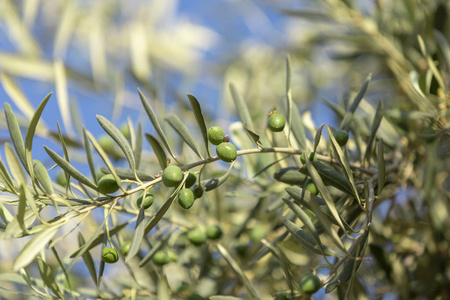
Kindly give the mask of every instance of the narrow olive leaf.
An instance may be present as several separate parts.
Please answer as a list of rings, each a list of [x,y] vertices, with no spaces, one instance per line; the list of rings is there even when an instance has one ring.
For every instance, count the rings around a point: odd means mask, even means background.
[[[143,140],[142,124],[140,123],[139,122],[138,127],[134,141],[134,154],[136,165],[135,164],[136,172],[137,174],[138,172],[137,168],[138,170],[140,163],[142,154]],[[142,180],[139,175],[137,176]]]
[[[294,290],[295,288],[295,282],[293,278],[292,272],[287,261],[287,259],[281,249],[278,248],[273,245],[263,238],[261,241],[278,261],[279,261],[282,267],[288,286],[290,290]]]
[[[143,204],[139,210],[139,214],[137,219],[135,228],[133,232],[130,248],[127,255],[125,262],[129,263],[131,260],[139,251],[142,240],[144,238],[144,234],[145,228],[147,224],[147,220],[145,217],[145,208]]]
[[[380,139],[378,142],[378,187],[377,192],[378,196],[380,196],[386,180],[386,165],[384,157],[383,140],[384,139]]]
[[[47,243],[51,240],[58,230],[60,225],[58,226],[50,226],[44,230],[34,236],[23,248],[14,261],[13,266],[14,271],[17,271],[22,268],[28,265],[37,255]]]
[[[116,174],[118,175],[120,179],[124,179],[133,180],[135,179],[135,174],[134,176],[133,170],[124,168],[116,167],[115,168]],[[155,179],[154,177],[144,172],[137,170],[136,173],[138,177],[141,181],[151,181]],[[110,174],[111,173],[109,169],[105,167],[101,167],[100,170],[101,171],[106,174]]]
[[[344,170],[344,174],[346,178],[350,185],[350,187],[352,191],[351,195],[352,195],[357,198],[358,203],[362,206],[361,200],[358,193],[353,177],[352,171],[345,155],[340,146],[337,142],[329,126],[327,124],[326,128],[332,145],[332,147],[340,163]]]
[[[25,185],[26,183],[26,179],[22,168],[19,161],[10,145],[6,142],[4,146],[6,162],[13,177],[17,182],[17,185],[21,185],[19,184]]]
[[[68,87],[67,82],[66,69],[64,63],[61,59],[56,59],[54,63],[55,81],[57,97],[57,101],[60,113],[63,120],[64,127],[69,134],[70,135],[74,134],[74,130],[72,125],[70,107],[69,102]]]
[[[283,222],[285,226],[294,239],[296,241],[303,247],[308,250],[316,254],[321,255],[325,254],[327,256],[339,256],[331,250],[326,248],[322,251],[316,243],[313,237],[312,237],[307,233],[299,227],[292,222],[288,220],[284,220]]]
[[[34,109],[29,101],[25,95],[17,85],[15,81],[8,75],[4,73],[0,73],[0,78],[2,85],[9,97],[13,100],[16,105],[28,119],[32,119],[31,118],[34,112]]]
[[[41,278],[46,286],[58,297],[63,300],[64,296],[59,287],[55,279],[55,275],[45,261],[43,261],[38,255],[37,260],[37,264],[38,268]]]
[[[320,193],[331,213],[337,222],[340,228],[345,232],[345,228],[342,222],[341,218],[330,193],[323,182],[319,174],[309,160],[309,158],[305,155],[307,169],[312,179]],[[342,242],[338,237],[337,233],[335,231],[331,231],[335,240],[336,244],[344,249]]]
[[[141,267],[150,262],[155,254],[164,246],[172,235],[173,230],[172,229],[169,233],[164,235],[161,240],[154,244],[150,252],[143,258],[139,264],[139,267]]]
[[[34,175],[32,155],[32,145],[34,136],[38,122],[45,107],[52,94],[53,93],[49,93],[44,99],[38,107],[29,123],[25,139],[25,156],[27,168],[30,174],[33,183],[34,185]]]
[[[101,243],[104,239],[105,235],[103,232],[99,234],[99,232],[102,228],[102,224],[98,229],[96,233],[92,236],[88,242],[75,251],[70,256],[70,258],[73,258],[78,257],[81,251],[81,255],[95,247]],[[133,222],[134,222],[134,219],[132,219],[128,221],[120,224],[109,230],[109,233],[110,237],[114,236],[128,225]]]
[[[0,203],[0,217],[5,223],[9,224],[14,218],[14,217],[4,205]]]
[[[350,124],[351,118],[352,120],[353,115],[366,93],[367,89],[372,77],[372,74],[369,74],[362,86],[360,90],[354,99],[351,106],[350,105],[349,111],[345,114],[344,118],[341,123],[340,128],[344,130],[349,131]]]
[[[323,256],[325,256],[325,252],[326,248],[322,243],[320,239],[319,235],[310,218],[301,208],[292,201],[284,198],[281,198],[302,222],[304,224],[305,228],[309,234],[310,235],[312,236],[315,242],[318,246],[318,248]]]
[[[258,148],[261,149],[264,147],[260,141],[260,136],[249,128],[247,124],[244,123],[243,126],[245,130],[250,137]]]
[[[216,295],[214,296],[210,296],[209,299],[212,300],[244,300],[246,299],[232,296]]]
[[[286,93],[287,107],[288,127],[288,139],[290,139],[291,132],[292,112],[292,106],[293,108],[292,101],[291,84],[292,78],[291,80],[292,75],[291,68],[291,62],[289,54],[286,59]]]
[[[17,194],[17,191],[14,185],[13,179],[12,178],[2,161],[0,159],[0,174],[1,180],[5,185],[8,190],[13,194]]]
[[[140,98],[140,99],[148,116],[163,144],[166,149],[175,160],[176,160],[176,158],[171,149],[168,143],[167,139],[153,110],[149,103],[138,87],[138,91]]]
[[[32,225],[36,219],[36,215],[34,213],[32,209],[26,209],[26,199],[23,193],[20,194],[24,196],[19,197],[19,206],[17,215],[13,219],[7,226],[3,235],[3,239],[7,239],[13,237],[22,237],[28,235],[28,227]]]
[[[246,103],[242,98],[238,92],[232,82],[228,85],[234,102],[238,113],[243,124],[245,124],[248,126],[250,130],[254,130],[253,122]]]
[[[83,128],[83,141],[86,154],[87,160],[92,177],[94,180],[95,184],[99,183],[98,182],[98,180],[94,162],[92,152],[91,147],[85,128]]]
[[[372,146],[376,136],[376,134],[383,118],[384,111],[383,102],[384,101],[380,101],[377,107],[376,113],[373,121],[370,135],[369,140],[367,143],[366,150],[364,157],[365,160],[369,159],[372,154],[373,147]]]
[[[293,185],[298,185],[303,184],[304,180],[305,181],[306,177],[305,175],[299,172],[299,168],[297,167],[286,167],[288,168],[283,168],[275,172],[273,176],[275,180],[288,184]]]
[[[323,181],[326,185],[330,185],[338,189],[351,195],[354,193],[346,177],[340,173],[336,171],[327,165],[321,162],[317,161],[312,161],[311,163],[320,175]],[[303,167],[300,168],[300,172],[308,176],[310,176],[307,168]]]
[[[228,264],[232,269],[237,277],[242,283],[246,289],[248,293],[249,299],[261,299],[257,292],[251,284],[250,281],[236,260],[231,256],[226,248],[220,243],[218,243],[217,246],[219,251],[222,255]]]
[[[174,114],[168,114],[165,119],[169,124],[177,133],[184,141],[197,155],[200,159],[204,159],[203,158],[200,153],[194,138],[187,127],[179,118],[179,117]]]
[[[301,150],[305,150],[307,147],[307,140],[305,127],[300,113],[297,107],[298,106],[293,106],[292,109],[292,118],[290,128],[292,131],[296,140],[299,145]]]
[[[87,267],[91,277],[96,285],[97,285],[97,277],[96,273],[95,264],[91,255],[87,250],[82,256],[82,258],[86,266]],[[79,232],[78,235],[78,244],[80,248],[84,246],[85,244],[85,240],[81,232]]]
[[[159,142],[153,135],[146,133],[145,135],[147,140],[152,148],[154,152],[157,157],[159,163],[161,167],[161,169],[165,169],[167,166],[167,158],[163,148],[161,146]]]
[[[210,191],[218,187],[224,183],[228,178],[231,173],[231,171],[235,162],[236,161],[233,161],[230,166],[228,170],[225,174],[218,178],[213,178],[207,181],[206,182],[202,181],[202,185],[204,185],[205,189],[203,190],[208,191]]]
[[[82,173],[77,170],[64,159],[57,154],[57,153],[45,146],[44,147],[44,148],[47,153],[50,157],[58,166],[77,180],[81,183],[95,190],[97,190],[97,186],[89,179],[82,174]]]
[[[197,100],[195,96],[191,94],[187,94],[193,113],[202,135],[206,151],[207,151],[207,157],[211,157],[209,150],[209,145],[207,135],[207,130],[199,101]]]
[[[118,177],[112,164],[108,156],[90,132],[86,130],[85,132],[93,146],[108,168],[115,179],[117,184],[123,192],[125,192],[122,186],[121,185],[121,181],[119,177]]]
[[[315,153],[320,141],[320,139],[322,135],[322,129],[325,124],[322,124],[316,132],[314,142],[313,152]]]
[[[164,300],[170,300],[169,286],[168,283],[167,278],[165,274],[163,274],[159,279],[158,283],[157,292],[157,299]]]
[[[44,165],[40,161],[35,159],[34,161],[33,159],[33,167],[36,179],[37,179],[42,186],[46,194],[49,195],[53,194],[54,192],[52,181]]]
[[[48,223],[41,218],[40,214],[40,210],[37,205],[35,199],[33,195],[29,189],[28,185],[21,185],[20,192],[21,192],[21,196],[24,195],[26,199],[28,205],[39,220],[42,224],[49,225]]]
[[[65,160],[69,163],[70,163],[70,160],[64,137],[60,128],[59,122],[57,122],[57,126],[59,138],[63,151]],[[64,173],[67,184],[66,183],[66,188],[68,187],[70,190],[70,177],[65,171]],[[66,190],[67,192],[67,189]]]
[[[329,293],[333,291],[337,287],[347,282],[351,277],[354,272],[358,269],[360,265],[368,243],[367,243],[369,231],[367,227],[363,234],[358,237],[353,243],[350,252],[349,256],[341,258],[345,260],[338,270],[337,270],[335,279],[328,284],[325,289],[325,293]]]
[[[135,168],[136,164],[132,148],[123,134],[114,124],[102,116],[97,114],[97,120],[102,127],[105,131],[119,146],[122,150],[125,155],[132,170],[135,172]]]

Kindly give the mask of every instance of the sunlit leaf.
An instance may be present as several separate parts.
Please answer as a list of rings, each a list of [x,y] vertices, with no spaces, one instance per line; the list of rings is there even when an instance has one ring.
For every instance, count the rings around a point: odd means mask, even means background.
[[[253,131],[254,129],[253,122],[250,115],[246,102],[245,102],[236,89],[233,83],[230,83],[229,86],[230,91],[236,107],[236,109],[239,115],[242,122],[247,125],[249,129]]]
[[[208,157],[211,157],[209,150],[209,145],[207,135],[207,127],[206,127],[201,107],[199,102],[194,95],[190,94],[187,94],[191,107],[203,138],[204,143],[207,153]]]
[[[157,157],[159,163],[161,167],[161,169],[165,169],[167,166],[167,158],[163,148],[161,146],[159,142],[153,135],[146,133],[145,135],[147,140],[152,148],[154,152]]]
[[[52,271],[49,265],[39,257],[37,257],[37,264],[39,272],[44,283],[54,294],[60,298],[64,298],[64,297],[55,279],[55,275]]]
[[[96,285],[97,285],[97,278],[95,266],[93,259],[89,251],[85,251],[83,255],[82,254],[82,258],[86,266],[87,267],[91,277]],[[85,240],[81,232],[79,232],[78,235],[78,245],[81,249],[85,244]]]
[[[197,155],[200,159],[203,159],[199,151],[194,138],[185,124],[181,121],[177,115],[173,114],[168,114],[165,118],[165,119],[169,124],[178,134],[184,141]]]

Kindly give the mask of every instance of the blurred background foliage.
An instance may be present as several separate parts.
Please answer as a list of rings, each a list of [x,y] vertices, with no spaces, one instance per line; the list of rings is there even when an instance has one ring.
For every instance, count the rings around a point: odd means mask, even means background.
[[[135,128],[140,121],[144,131],[156,135],[143,109],[136,91],[137,85],[150,100],[175,152],[185,164],[199,160],[163,119],[173,112],[188,126],[197,141],[202,140],[185,93],[193,93],[200,101],[207,126],[221,125],[240,149],[255,148],[243,130],[229,87],[232,82],[250,110],[254,131],[263,136],[262,143],[286,147],[286,141],[268,134],[266,129],[267,115],[274,107],[286,114],[286,55],[291,57],[291,94],[306,131],[304,145],[297,145],[301,150],[312,151],[317,124],[326,123],[337,129],[368,75],[372,73],[369,87],[355,113],[347,155],[350,163],[369,168],[376,167],[378,149],[372,160],[363,159],[379,101],[384,104],[384,116],[376,136],[384,140],[387,169],[386,187],[375,207],[366,254],[353,282],[351,297],[357,299],[450,298],[449,149],[448,119],[450,70],[450,3],[444,0],[395,0],[249,1],[141,1],[91,1],[1,0],[0,5],[0,101],[10,103],[24,132],[41,100],[51,91],[55,92],[45,110],[36,132],[33,157],[42,161],[54,179],[59,169],[43,150],[42,143],[62,154],[56,123],[60,122],[73,165],[85,174],[89,173],[83,146],[83,126],[100,139],[105,133],[96,123],[95,114],[103,115],[119,127],[129,120]],[[138,255],[141,259],[157,246],[165,247],[179,254],[179,261],[160,268],[150,264],[138,269],[138,260],[106,266],[101,290],[97,290],[84,261],[79,260],[70,271],[72,288],[85,297],[140,297],[171,298],[206,297],[218,294],[245,297],[252,294],[244,280],[234,274],[212,242],[199,248],[186,246],[185,228],[219,223],[225,232],[222,243],[237,261],[261,299],[269,299],[290,290],[283,260],[272,254],[261,257],[258,252],[268,248],[259,242],[263,238],[278,245],[288,261],[295,283],[305,273],[325,263],[323,258],[302,248],[291,237],[278,244],[276,240],[286,232],[282,219],[293,214],[280,199],[286,196],[286,184],[274,181],[272,175],[277,169],[293,165],[292,161],[282,160],[260,176],[253,177],[268,163],[280,159],[281,155],[264,154],[239,158],[226,184],[208,193],[187,213],[176,206],[143,241]],[[35,282],[26,284],[24,274],[12,276],[12,262],[30,238],[1,240],[0,278],[3,288],[37,295],[30,285],[45,294],[38,269],[33,262],[26,270]],[[60,229],[59,235],[70,234],[55,246],[64,265],[71,264],[70,254],[79,247],[78,231],[88,240],[103,223],[104,213],[95,211],[76,228],[79,219]],[[111,214],[110,227],[127,221],[131,224],[114,239],[116,246],[131,239],[138,210],[123,203],[121,213]],[[161,169],[152,150],[145,145],[140,170],[156,175]],[[223,163],[205,167],[204,179],[222,176],[228,169]],[[64,282],[64,275],[49,250],[46,259],[59,282]],[[335,299],[350,296],[340,289],[324,296],[324,288],[312,297],[320,299]],[[155,190],[162,195],[148,213],[155,214],[169,194],[167,189],[156,186]],[[0,118],[2,143],[10,140],[4,113]],[[127,163],[117,147],[108,154],[117,155],[116,166],[126,167]],[[97,247],[90,251],[98,270],[101,248]],[[331,147],[322,141],[318,153],[329,154]],[[57,215],[54,211],[42,210],[46,220]],[[323,280],[329,273],[318,267],[317,273]],[[0,291],[0,295],[13,300],[13,294]],[[96,155],[95,162],[99,167],[103,161]],[[174,224],[183,229],[172,233]],[[126,199],[133,204],[137,194]],[[355,180],[365,180],[362,174]],[[17,299],[32,297],[17,295]]]

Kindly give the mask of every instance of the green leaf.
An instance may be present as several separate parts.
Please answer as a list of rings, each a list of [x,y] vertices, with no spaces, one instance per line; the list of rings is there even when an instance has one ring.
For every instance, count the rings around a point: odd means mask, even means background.
[[[171,298],[170,299],[169,287],[166,276],[164,273],[159,279],[158,283],[157,294],[157,299],[162,300],[170,300]]]
[[[136,173],[138,173],[138,169],[140,164],[142,151],[143,141],[142,135],[143,137],[142,126],[139,122],[137,132],[135,137],[134,148],[134,153],[136,164]],[[139,175],[137,176],[142,180]]]
[[[261,241],[269,250],[272,254],[280,263],[284,272],[287,283],[288,286],[291,291],[295,289],[296,283],[295,285],[295,281],[293,278],[292,272],[289,265],[289,262],[282,250],[268,242],[267,240],[263,239]]]
[[[365,94],[372,77],[372,74],[369,74],[360,90],[353,101],[351,107],[350,106],[348,113],[347,111],[341,123],[340,129],[344,130],[349,131],[350,123],[354,113],[359,105]]]
[[[319,144],[321,136],[322,136],[322,129],[325,124],[322,124],[316,132],[315,137],[313,151],[313,153],[316,153],[317,148]]]
[[[230,91],[236,107],[238,113],[242,122],[247,125],[250,130],[254,130],[253,122],[252,121],[246,102],[245,102],[237,91],[235,87],[231,82],[229,86]]]
[[[0,178],[1,182],[5,184],[5,186],[9,191],[11,193],[17,193],[17,191],[14,185],[14,184],[13,180],[2,161],[0,159]]]
[[[13,220],[9,222],[5,230],[3,237],[3,239],[22,237],[28,235],[28,231],[27,228],[33,224],[36,219],[36,215],[34,214],[33,210],[29,209],[25,209],[26,205],[26,200],[24,196],[19,200],[19,207],[18,212],[16,216],[14,216]]]
[[[50,226],[34,236],[23,248],[14,261],[13,266],[15,272],[31,263],[37,255],[42,249],[53,237],[56,233],[60,226]]]
[[[353,195],[353,191],[346,177],[340,173],[336,171],[327,165],[321,162],[317,161],[312,161],[311,163],[317,171],[325,184],[330,185],[350,195]],[[307,168],[303,167],[300,168],[300,172],[308,176],[310,176]]]
[[[140,99],[148,116],[163,144],[166,149],[175,160],[176,160],[176,158],[171,149],[169,145],[166,137],[154,112],[149,103],[138,87],[138,91],[140,98]]]
[[[34,185],[34,175],[32,155],[32,145],[35,132],[38,123],[42,113],[52,93],[49,93],[44,99],[36,110],[29,124],[25,139],[25,154],[27,169],[30,173],[31,178]]]
[[[210,296],[209,299],[212,300],[245,300],[244,298],[240,298],[231,296],[216,295],[214,296]]]
[[[124,168],[116,167],[115,166],[115,171],[117,175],[121,179],[135,180],[135,176],[133,170]],[[136,173],[138,177],[141,181],[151,181],[155,179],[154,177],[144,172],[137,170]],[[105,167],[101,167],[100,169],[103,173],[107,174],[111,173],[109,169]]]
[[[145,135],[147,140],[152,148],[154,152],[157,157],[158,161],[160,165],[163,170],[167,167],[167,158],[163,148],[161,146],[159,142],[153,135],[146,133]]]
[[[381,138],[378,142],[378,187],[377,194],[380,196],[386,180],[386,164],[384,158],[383,141]]]
[[[169,233],[164,235],[161,240],[154,244],[149,253],[143,258],[139,264],[139,267],[143,267],[143,266],[151,261],[153,257],[167,242],[171,236],[171,234],[173,231],[172,229]]]
[[[301,150],[305,150],[307,147],[307,140],[305,126],[304,126],[302,118],[298,109],[295,105],[292,108],[292,118],[291,122],[292,122],[290,127],[299,145]]]
[[[243,126],[245,130],[250,137],[258,148],[261,149],[264,147],[260,141],[260,136],[256,133],[251,130],[248,126],[247,124],[243,124]]]
[[[203,139],[206,151],[207,151],[207,157],[211,157],[209,150],[209,145],[207,135],[207,129],[199,102],[194,95],[190,94],[187,94],[191,107],[195,117],[197,123],[201,132]]]
[[[64,296],[61,292],[57,283],[55,279],[55,276],[52,271],[50,267],[39,256],[37,258],[37,264],[40,275],[45,285],[57,296],[63,300]]]
[[[217,246],[219,251],[222,255],[237,277],[242,283],[246,289],[248,293],[249,299],[261,299],[260,297],[252,285],[242,269],[237,262],[229,253],[227,249],[220,243],[218,243]]]
[[[126,257],[125,263],[129,263],[130,261],[139,251],[142,240],[144,237],[144,233],[147,222],[145,216],[145,209],[143,204],[139,210],[139,214],[137,219],[135,228],[133,232],[130,248]]]
[[[70,160],[64,137],[61,131],[60,127],[59,122],[57,122],[57,126],[59,139],[63,150],[65,160],[69,163],[70,163]],[[66,190],[67,188],[71,189],[70,184],[70,175],[68,175],[65,171],[64,174],[65,175],[67,184],[66,185]]]
[[[58,166],[77,180],[81,183],[95,190],[97,190],[97,186],[90,180],[77,170],[64,159],[57,154],[52,150],[45,146],[44,147],[44,148],[47,153],[50,157]]]
[[[293,185],[298,185],[303,184],[304,180],[305,181],[306,177],[305,175],[299,172],[299,168],[297,167],[286,167],[288,168],[283,168],[275,172],[273,176],[275,180],[288,184]]]
[[[98,182],[95,166],[92,153],[91,147],[85,128],[83,128],[83,141],[86,154],[87,160],[92,177],[96,185]]]
[[[54,62],[55,81],[57,100],[58,105],[65,129],[71,136],[74,132],[71,120],[71,107],[69,104],[70,102],[68,93],[68,89],[66,71],[63,60],[56,58]]]
[[[52,181],[44,165],[40,161],[35,159],[34,161],[33,159],[33,167],[36,179],[37,179],[42,186],[46,194],[49,195],[53,194],[54,192]]]
[[[20,161],[27,171],[28,172],[26,161],[25,148],[22,136],[19,125],[10,105],[7,103],[4,104],[5,115],[7,123],[8,128],[12,142]]]
[[[377,108],[375,116],[373,122],[370,135],[369,140],[367,143],[366,150],[364,157],[364,159],[369,159],[370,155],[371,157],[373,147],[372,146],[374,139],[375,141],[376,134],[383,118],[384,109],[383,107],[383,103],[384,102],[380,101]]]
[[[177,133],[184,141],[197,155],[200,159],[203,159],[195,142],[195,140],[187,127],[179,118],[179,117],[174,114],[168,114],[165,119],[169,124]]]
[[[286,59],[286,93],[287,107],[288,127],[288,138],[290,139],[291,131],[292,113],[292,109],[293,105],[292,103],[291,84],[292,78],[291,80],[292,75],[291,68],[291,62],[289,54]]]
[[[97,114],[97,120],[102,127],[109,136],[117,143],[124,153],[126,157],[133,172],[135,172],[135,168],[136,164],[132,148],[125,137],[119,129],[111,122],[102,116]]]
[[[96,285],[98,284],[95,266],[93,259],[89,251],[86,251],[82,256],[82,258],[86,266],[87,267],[91,277]],[[85,240],[81,232],[79,232],[78,235],[78,243],[80,248],[82,248],[85,244]]]
[[[10,171],[13,177],[16,181],[18,186],[19,185],[21,184],[25,185],[26,181],[24,173],[19,161],[14,153],[14,152],[8,143],[5,143],[4,147],[5,149],[5,157]]]

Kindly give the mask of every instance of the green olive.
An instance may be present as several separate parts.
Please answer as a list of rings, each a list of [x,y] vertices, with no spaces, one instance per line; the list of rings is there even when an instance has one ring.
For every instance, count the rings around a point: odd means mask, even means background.
[[[107,135],[102,135],[104,136],[99,137],[98,142],[104,151],[110,153],[114,151],[115,145],[116,145],[114,141],[111,137]]]
[[[147,193],[144,200],[143,197],[144,197],[144,193],[143,193],[138,197],[137,202],[136,201],[138,207],[141,208],[142,202],[144,203],[144,209],[147,209],[152,205],[154,198],[153,194],[152,194],[148,192]]]
[[[121,133],[123,134],[126,139],[130,139],[131,136],[130,129],[127,123],[124,123],[120,128]]]
[[[178,256],[175,252],[171,251],[169,253],[168,251],[169,260],[173,262],[179,261],[178,260]]]
[[[207,133],[208,140],[214,145],[218,145],[222,143],[225,136],[224,130],[220,127],[218,126],[214,126],[209,129]]]
[[[170,165],[164,169],[162,176],[162,180],[165,186],[170,187],[175,187],[179,185],[182,182],[183,178],[183,174],[179,166],[174,165]]]
[[[309,192],[313,194],[318,195],[319,191],[317,187],[314,183],[309,177],[305,182],[304,184],[304,188],[309,191]]]
[[[189,172],[188,176],[185,182],[185,187],[188,188],[192,187],[195,183],[197,178],[196,179],[196,175],[192,172]]]
[[[64,172],[59,172],[57,175],[56,180],[58,184],[62,186],[66,186],[67,184],[67,180],[66,176]]]
[[[310,294],[312,294],[318,291],[321,287],[321,282],[319,278],[315,275],[311,273],[310,273],[303,276],[300,281],[301,290],[305,293]]]
[[[185,209],[189,209],[194,203],[194,196],[193,192],[189,189],[188,188],[184,188],[180,190],[178,196],[178,202],[181,207]]]
[[[340,146],[345,146],[349,138],[349,135],[347,131],[343,130],[339,130],[335,132],[334,131],[333,135],[337,142]]]
[[[226,142],[218,145],[216,149],[216,152],[220,159],[226,162],[231,162],[235,160],[237,156],[237,151],[235,147],[232,143],[228,142]]]
[[[162,250],[161,251],[157,251],[154,255],[152,259],[155,264],[161,266],[166,264],[170,262],[170,258],[167,252]]]
[[[121,252],[123,256],[126,256],[128,253],[131,245],[131,241],[126,241],[128,242],[123,243],[121,247]]]
[[[117,251],[113,248],[103,248],[102,253],[102,260],[107,263],[111,263],[109,264],[116,263],[119,259],[119,255]]]
[[[304,164],[306,163],[306,160],[305,155],[307,155],[307,157],[308,157],[310,161],[317,161],[317,157],[315,153],[311,152],[305,152],[301,154],[300,157],[301,162]]]
[[[188,240],[193,244],[193,245],[198,246],[202,245],[206,240],[206,235],[204,231],[198,228],[197,228],[190,230],[187,235]]]
[[[222,235],[222,231],[220,227],[217,225],[208,225],[206,229],[206,234],[207,238],[212,240],[216,240],[220,239]]]
[[[195,200],[196,199],[201,198],[202,196],[204,191],[202,187],[200,186],[196,186],[198,187],[194,188],[193,192]]]
[[[267,233],[267,231],[265,227],[260,225],[256,225],[250,230],[249,235],[250,239],[255,242],[259,242]]]
[[[100,178],[100,179],[98,182],[98,188],[101,193],[106,194],[110,194],[116,192],[119,188],[119,186],[116,181],[113,175],[111,174],[107,174]]]
[[[285,119],[282,115],[278,114],[274,114],[269,118],[268,123],[268,128],[274,132],[282,132],[285,126]]]

